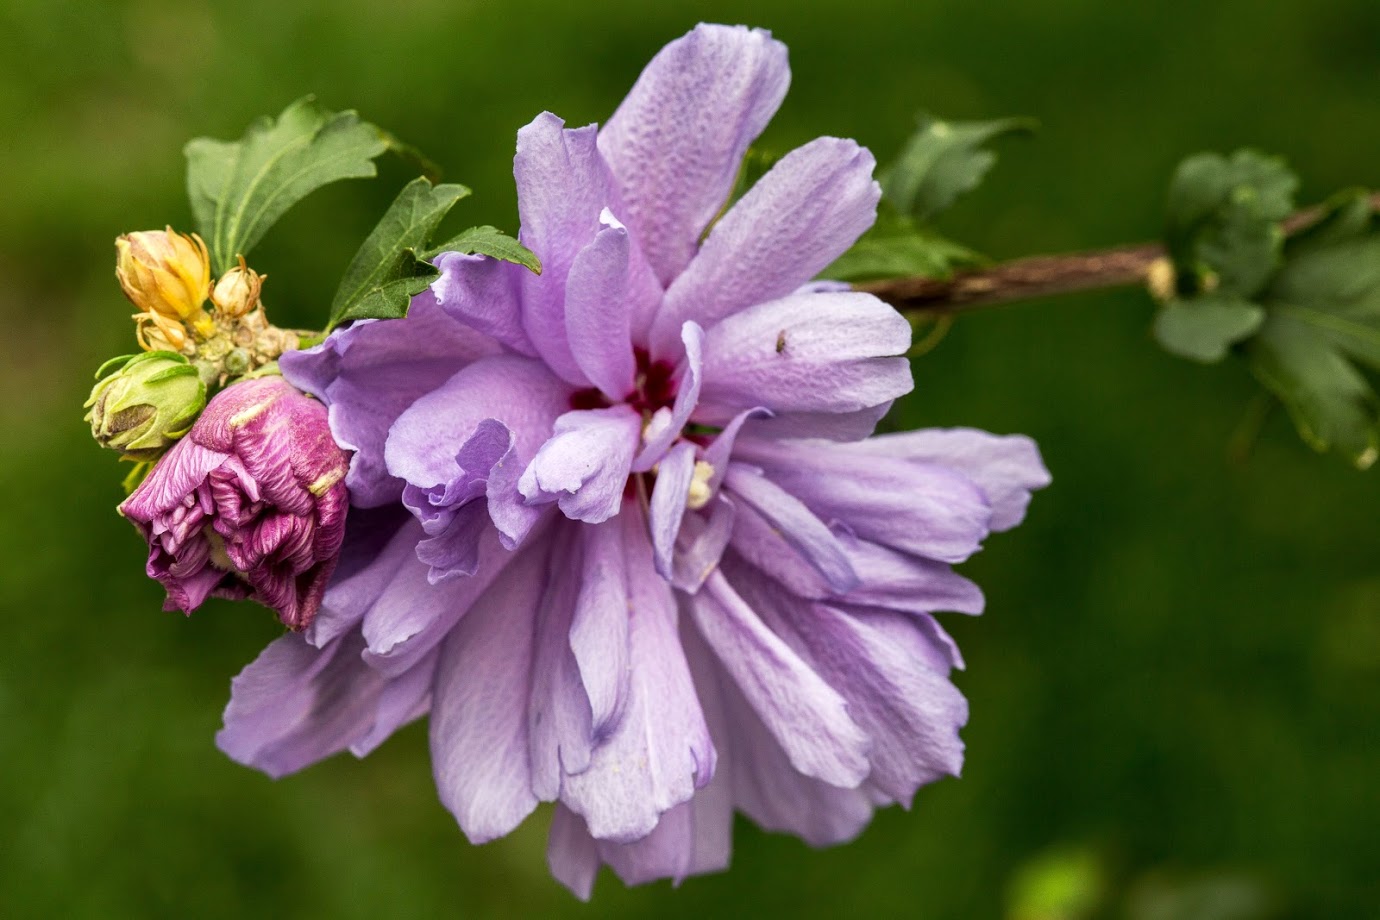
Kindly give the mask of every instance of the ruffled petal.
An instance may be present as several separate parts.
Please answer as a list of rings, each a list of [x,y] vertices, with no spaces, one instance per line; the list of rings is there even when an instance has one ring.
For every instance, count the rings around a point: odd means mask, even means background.
[[[567,412],[555,422],[553,435],[536,454],[519,481],[518,488],[529,503],[556,502],[566,517],[590,523],[599,523],[615,515],[620,507],[635,451],[640,439],[642,421],[636,411],[626,404],[610,408]]]
[[[752,467],[735,462],[729,466],[724,487],[734,496],[770,522],[772,530],[822,575],[828,584],[838,591],[847,591],[857,585],[858,578],[849,561],[844,546],[826,524],[805,505]]]
[[[640,276],[634,271],[633,248],[626,227],[605,226],[590,244],[577,254],[570,268],[565,295],[565,329],[574,360],[589,381],[612,401],[622,401],[633,389],[636,368],[632,340],[633,319],[653,308],[660,298],[661,291],[648,276]]]
[[[437,386],[401,414],[390,431],[385,452],[389,470],[395,475],[423,489],[451,481],[458,473],[456,455],[484,420],[495,419],[513,432],[516,451],[526,462],[549,436],[556,419],[569,409],[569,388],[555,377],[538,361],[515,356],[503,355],[478,360]]]
[[[553,877],[582,901],[589,901],[601,861],[597,843],[589,833],[582,819],[563,804],[557,803],[553,811],[547,845],[547,862]]]
[[[523,274],[529,272],[526,268],[504,261],[476,255],[449,252],[440,254],[433,262],[441,274],[433,283],[430,290],[440,308],[460,323],[489,337],[509,350],[525,356],[535,356],[537,352],[523,327],[520,294]]]
[[[532,787],[532,766],[529,754],[528,717],[534,643],[538,610],[547,586],[546,567],[548,552],[528,550],[510,564],[450,633],[440,651],[430,723],[431,753],[436,783],[442,802],[455,816],[467,837],[476,844],[510,833],[534,808],[538,801]]]
[[[780,106],[790,81],[786,47],[762,30],[703,24],[661,50],[645,69],[626,98],[598,135],[599,147],[617,179],[626,207],[625,219],[644,248],[662,284],[669,284],[691,261],[702,233],[730,195],[743,155]]]
[[[772,481],[807,505],[816,515],[831,525],[841,525],[859,537],[909,553],[946,562],[961,562],[976,552],[987,534],[992,514],[986,496],[976,483],[954,470],[930,463],[916,463],[853,450],[851,445],[825,441],[780,441],[744,437],[738,440],[735,457],[761,467]]]
[[[869,738],[849,716],[845,700],[769,629],[717,571],[689,604],[697,629],[778,743],[782,746],[795,770],[835,786],[852,788],[867,778]]]
[[[302,635],[310,644],[321,648],[357,625],[395,576],[402,564],[413,560],[417,543],[422,536],[421,526],[400,508],[386,507],[377,509],[352,509],[347,520],[347,536],[339,563],[316,617]]]
[[[695,323],[687,322],[680,332],[685,355],[680,363],[679,386],[671,412],[661,418],[654,432],[649,428],[645,444],[634,462],[633,469],[639,472],[644,472],[660,461],[668,447],[677,440],[697,407],[702,383],[702,372],[704,331]]]
[[[433,584],[429,578],[429,567],[413,555],[402,561],[387,585],[368,609],[362,622],[362,631],[368,646],[363,657],[374,668],[391,676],[399,675],[415,665],[440,643],[509,564],[525,555],[531,546],[540,551],[539,540],[529,541],[528,548],[516,553],[505,550],[494,531],[488,530],[480,541],[479,562],[474,575],[452,579]]]
[[[208,449],[188,438],[183,438],[160,460],[140,485],[118,508],[121,514],[146,528],[159,516],[172,511],[184,502],[206,479],[209,474],[230,459],[230,454]]]
[[[676,602],[670,586],[654,572],[644,518],[633,508],[621,515],[628,572],[629,659],[630,679],[624,714],[611,735],[594,750],[587,771],[567,777],[561,800],[586,820],[590,833],[598,839],[627,843],[648,836],[664,813],[690,798],[696,788],[708,783],[714,772],[715,752],[691,679],[678,635]]]
[[[569,633],[569,644],[575,658],[592,713],[592,731],[601,738],[620,720],[626,702],[629,680],[628,566],[624,544],[623,522],[614,519],[595,525],[580,527],[577,531],[582,548],[582,569],[578,574],[579,593]]]
[[[497,342],[446,316],[429,292],[415,296],[407,318],[383,321],[363,320],[332,333],[322,344],[305,351],[286,352],[279,360],[284,376],[295,386],[321,399],[329,408],[329,424],[337,444],[353,452],[346,481],[353,504],[360,507],[374,507],[396,502],[403,484],[386,470],[384,445],[390,426],[408,406],[446,381],[468,363],[501,350]]]
[[[398,729],[426,715],[430,708],[431,696],[438,653],[433,651],[416,666],[385,684],[378,697],[374,722],[368,731],[350,744],[350,753],[362,759],[379,746]]]
[[[723,776],[729,781],[732,803],[766,830],[794,833],[813,846],[826,846],[852,840],[870,821],[874,806],[864,788],[840,787],[799,772],[791,758],[734,679],[695,628],[685,630],[684,643],[699,690],[724,753]],[[728,853],[726,846],[717,853],[726,860]]]
[[[918,786],[961,769],[963,749],[957,730],[967,721],[967,702],[948,680],[948,660],[942,652],[929,646],[929,638],[904,614],[862,611],[850,613],[828,605],[805,603],[773,588],[770,580],[754,570],[732,567],[725,571],[766,625],[846,699],[849,713],[869,737],[870,782],[893,800],[908,803]]]
[[[733,531],[736,511],[732,501],[721,494],[716,496],[702,509],[684,516],[673,559],[672,584],[678,589],[688,594],[695,594],[716,568],[727,547]]]
[[[743,410],[760,406],[772,412],[849,413],[881,405],[910,391],[913,386],[909,363],[903,356],[911,341],[911,327],[897,311],[871,295],[859,293],[794,295],[748,308],[709,328],[704,345],[704,379],[694,420],[710,424],[724,424]]]
[[[863,457],[888,457],[946,466],[960,472],[982,488],[992,508],[991,530],[1006,531],[1022,522],[1033,490],[1049,486],[1051,479],[1034,441],[1022,435],[999,436],[975,429],[954,428],[950,429],[931,429],[883,435],[850,447],[851,451]]]
[[[276,779],[344,750],[368,734],[375,721],[379,697],[388,682],[385,677],[369,668],[359,657],[364,643],[355,631],[317,650],[297,634],[288,634],[274,641],[232,681],[231,698],[224,714],[224,726],[216,735],[217,746],[232,759],[261,770]]]
[[[657,571],[668,580],[672,577],[672,563],[676,540],[686,511],[686,504],[695,464],[695,446],[688,442],[680,442],[669,451],[660,463],[649,506],[649,523]]]
[[[582,591],[581,575],[584,569],[578,531],[584,528],[570,522],[558,522],[551,535],[552,552],[549,564],[549,580],[536,617],[529,706],[527,712],[529,753],[532,775],[532,791],[542,801],[554,801],[560,793],[564,773],[578,773],[587,769],[594,740],[591,707],[583,686],[581,669],[572,649],[572,623]]]
[[[652,353],[659,355],[674,343],[674,337],[685,320],[695,320],[707,328],[745,308],[791,295],[848,249],[874,222],[881,188],[871,177],[876,162],[868,151],[851,140],[821,137],[787,154],[714,226],[695,258],[669,288],[651,329]]]
[[[602,230],[600,218],[605,208],[616,203],[612,177],[596,146],[596,126],[566,130],[562,119],[545,112],[519,131],[514,167],[521,224],[520,239],[541,259],[541,275],[526,273],[521,280],[522,327],[544,362],[561,378],[577,386],[587,386],[589,382],[574,357],[566,332],[565,305],[567,279],[577,256]]]

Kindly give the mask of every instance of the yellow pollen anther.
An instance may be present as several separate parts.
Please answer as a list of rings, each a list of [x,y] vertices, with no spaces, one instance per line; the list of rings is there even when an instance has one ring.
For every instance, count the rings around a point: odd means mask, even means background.
[[[715,472],[712,465],[702,460],[695,463],[687,497],[686,506],[691,510],[697,510],[702,508],[708,503],[712,496],[712,490],[709,484]]]

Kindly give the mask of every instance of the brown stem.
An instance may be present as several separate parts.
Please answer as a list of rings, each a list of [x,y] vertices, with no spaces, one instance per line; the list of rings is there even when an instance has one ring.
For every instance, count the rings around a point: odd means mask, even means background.
[[[1148,243],[1101,250],[1060,255],[1028,257],[977,270],[959,272],[949,279],[911,277],[858,284],[855,289],[876,295],[903,311],[931,313],[954,313],[976,308],[1069,293],[1144,284],[1152,265],[1166,254],[1161,244]],[[1285,233],[1293,233],[1315,222],[1322,214],[1321,206],[1299,210],[1283,222]],[[1380,211],[1380,192],[1371,197],[1372,208]]]

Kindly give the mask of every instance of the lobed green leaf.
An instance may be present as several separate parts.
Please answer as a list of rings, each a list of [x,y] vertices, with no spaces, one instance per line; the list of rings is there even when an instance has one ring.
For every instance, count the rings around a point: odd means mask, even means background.
[[[977,187],[998,158],[986,145],[1003,135],[1031,133],[1038,125],[1032,119],[1018,118],[971,122],[948,121],[922,116],[917,130],[907,143],[898,159],[881,177],[884,196],[900,214],[917,222],[926,222],[952,205],[959,196]]]
[[[308,194],[337,180],[375,176],[374,159],[391,147],[387,134],[360,119],[353,111],[334,113],[319,107],[310,96],[294,102],[275,119],[262,118],[252,123],[241,140],[231,142],[204,138],[192,140],[184,149],[188,162],[187,184],[194,220],[211,253],[213,270],[219,275],[233,266],[240,255],[247,254],[284,213]]]
[[[1284,248],[1284,264],[1262,295],[1268,318],[1249,350],[1253,373],[1285,404],[1302,438],[1318,450],[1338,450],[1363,469],[1374,463],[1380,443],[1380,401],[1360,366],[1380,371],[1380,229],[1367,192],[1355,191],[1332,200],[1318,223],[1289,239]]]

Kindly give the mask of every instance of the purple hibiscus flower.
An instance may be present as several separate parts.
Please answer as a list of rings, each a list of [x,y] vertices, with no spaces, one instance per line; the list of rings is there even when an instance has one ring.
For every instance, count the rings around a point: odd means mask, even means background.
[[[331,437],[324,406],[274,375],[232,385],[212,400],[189,432],[161,459],[141,485],[120,506],[119,511],[133,522],[150,545],[147,573],[167,590],[166,609],[191,613],[210,596],[254,600],[275,610],[284,624],[297,631],[306,628],[314,618],[341,551],[349,502],[344,481],[348,458]]]
[[[542,258],[541,276],[486,258],[447,253],[436,261],[443,274],[404,320],[355,323],[310,352],[283,357],[287,377],[327,403],[336,440],[355,451],[347,480],[357,511],[346,557],[311,628],[276,641],[236,679],[218,742],[231,757],[279,776],[346,748],[362,756],[402,724],[428,713],[435,778],[442,800],[475,843],[506,835],[542,802],[554,802],[548,856],[555,877],[585,898],[602,863],[632,884],[726,867],[733,810],[819,846],[852,839],[882,804],[908,804],[919,785],[959,770],[967,705],[947,676],[962,661],[933,611],[980,612],[980,590],[949,567],[975,552],[986,535],[1019,523],[1032,490],[1049,482],[1032,441],[964,429],[867,437],[893,400],[911,389],[908,322],[873,296],[809,283],[873,222],[878,195],[871,154],[851,141],[822,137],[790,153],[719,218],[745,151],[781,103],[789,80],[785,48],[763,31],[703,25],[659,52],[607,125],[572,129],[545,113],[519,132],[515,163],[523,241]]]

